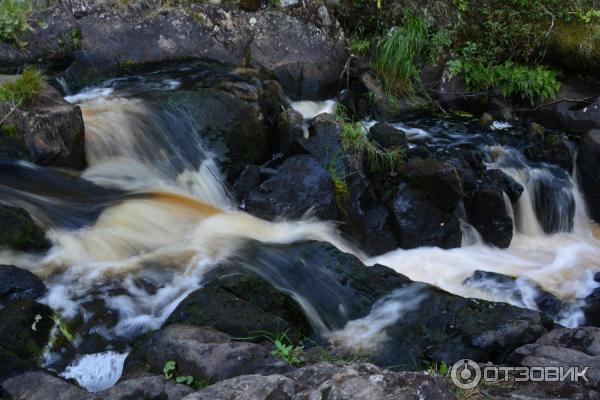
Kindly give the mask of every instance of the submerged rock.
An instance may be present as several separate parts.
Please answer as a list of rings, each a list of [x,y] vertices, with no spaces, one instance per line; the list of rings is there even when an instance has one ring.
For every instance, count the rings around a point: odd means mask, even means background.
[[[137,344],[126,360],[124,370],[125,376],[140,369],[157,374],[162,373],[165,364],[171,360],[176,362],[177,370],[180,375],[189,375],[202,381],[215,382],[241,375],[250,374],[266,375],[285,372],[289,371],[291,367],[282,360],[271,355],[270,350],[259,344],[246,342],[234,341],[227,335],[211,329],[175,324],[167,327],[152,334],[148,338]],[[246,335],[254,335],[250,332]]]
[[[0,103],[0,115],[8,115],[2,125],[5,132],[8,125],[12,130],[10,135],[0,135],[0,156],[10,159],[20,159],[24,158],[36,164],[47,166],[66,167],[76,169],[83,169],[86,165],[84,149],[84,128],[82,115],[79,107],[68,104],[57,90],[45,83],[38,99],[34,104],[18,108],[9,115],[11,108],[7,103]]]
[[[369,129],[369,138],[385,148],[392,149],[397,148],[401,148],[406,146],[407,142],[406,134],[400,130],[396,129],[389,125],[384,123],[377,123]]]
[[[13,266],[4,265],[0,265],[0,303],[4,304],[13,303],[20,300],[27,299],[33,300],[41,296],[46,290],[44,283],[35,275],[28,271],[17,268]]]

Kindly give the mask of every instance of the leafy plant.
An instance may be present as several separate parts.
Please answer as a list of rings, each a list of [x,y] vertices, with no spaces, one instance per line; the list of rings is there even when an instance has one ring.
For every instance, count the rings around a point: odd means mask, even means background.
[[[0,40],[5,41],[19,41],[18,36],[20,34],[27,28],[27,15],[29,11],[29,3],[23,0],[2,0],[0,7]]]
[[[380,39],[376,48],[372,64],[386,92],[393,95],[397,94],[405,95],[414,93],[413,81],[418,78],[419,70],[417,66],[421,54],[427,43],[427,33],[428,29],[426,21],[421,17],[408,13],[402,27],[393,27],[386,35]]]
[[[17,107],[29,104],[36,100],[39,95],[44,79],[44,75],[37,69],[33,67],[26,67],[17,79],[0,84],[0,102],[9,102],[13,107]]]
[[[361,38],[355,35],[350,39],[349,45],[351,52],[357,55],[361,55],[365,53],[370,49],[371,43],[368,39]]]
[[[288,335],[287,336],[287,330],[283,332],[278,331],[274,334],[267,331],[250,332],[256,335],[252,336],[240,338],[235,338],[238,340],[252,340],[260,338],[263,338],[271,342],[274,346],[271,354],[283,360],[291,365],[298,365],[302,363],[301,356],[304,351],[304,346],[294,345]]]
[[[201,379],[197,379],[190,375],[181,375],[178,373],[176,361],[170,360],[165,363],[163,370],[164,378],[168,380],[173,379],[178,383],[187,385],[192,387],[197,390],[203,389],[212,383],[207,380]]]

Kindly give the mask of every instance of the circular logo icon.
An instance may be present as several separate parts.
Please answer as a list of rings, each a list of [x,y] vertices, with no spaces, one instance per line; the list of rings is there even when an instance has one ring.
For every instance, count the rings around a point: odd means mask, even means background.
[[[475,388],[480,382],[482,375],[480,367],[473,360],[467,359],[463,359],[456,362],[452,367],[450,372],[450,376],[453,383],[455,385],[460,389],[467,390]]]

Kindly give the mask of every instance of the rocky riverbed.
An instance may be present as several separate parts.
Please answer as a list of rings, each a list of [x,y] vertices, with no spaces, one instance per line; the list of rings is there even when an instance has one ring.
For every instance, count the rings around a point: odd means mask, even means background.
[[[49,74],[37,98],[29,104],[0,103],[0,379],[3,399],[307,399],[600,398],[600,245],[594,220],[600,222],[600,90],[573,75],[553,100],[529,108],[496,94],[484,98],[469,93],[459,77],[449,78],[443,68],[422,75],[430,97],[391,102],[383,96],[371,67],[348,51],[347,38],[334,7],[322,1],[273,6],[256,2],[162,5],[139,1],[124,7],[101,1],[66,1],[32,12],[20,45],[0,41],[0,69],[9,81],[26,65],[40,64]],[[585,380],[574,382],[521,382],[512,377],[464,390],[452,382],[450,367],[465,358],[483,366],[540,367],[589,367]]]

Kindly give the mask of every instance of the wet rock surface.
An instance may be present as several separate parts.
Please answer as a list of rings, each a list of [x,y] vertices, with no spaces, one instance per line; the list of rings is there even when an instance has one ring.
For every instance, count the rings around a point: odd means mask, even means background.
[[[0,114],[4,116],[2,126],[4,131],[10,127],[12,133],[0,135],[0,156],[9,159],[26,159],[39,165],[83,169],[86,165],[84,149],[84,127],[81,112],[78,106],[71,105],[64,100],[59,92],[49,85],[45,84],[42,89],[38,100],[31,105],[18,108],[13,110],[8,103],[0,103]]]
[[[577,164],[582,189],[592,217],[597,221],[600,221],[600,174],[597,173],[600,168],[600,130],[595,129],[588,132],[584,135],[582,140],[579,145]]]
[[[17,268],[13,266],[4,265],[0,265],[0,303],[4,304],[17,302],[18,300],[29,299],[33,300],[44,294],[46,287],[39,277],[28,271]]]
[[[48,249],[50,245],[48,240],[46,239],[44,230],[36,224],[25,210],[15,207],[0,205],[0,239],[0,248],[6,248],[23,251],[43,251]]]

